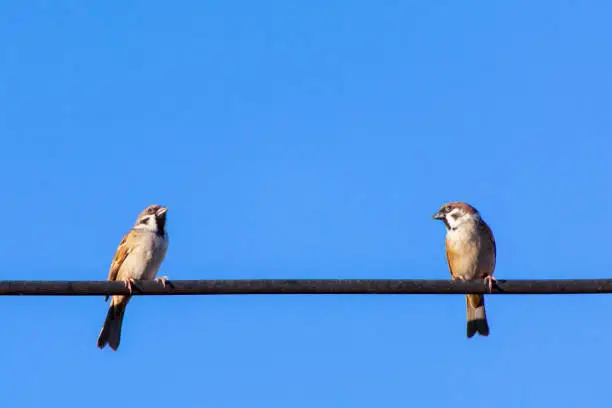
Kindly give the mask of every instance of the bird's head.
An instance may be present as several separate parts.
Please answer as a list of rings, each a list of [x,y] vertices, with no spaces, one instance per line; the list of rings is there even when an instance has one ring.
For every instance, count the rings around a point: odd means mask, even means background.
[[[141,229],[149,230],[155,232],[160,235],[164,235],[165,231],[166,217],[166,213],[168,210],[168,208],[163,206],[157,205],[151,205],[144,209],[140,214],[136,221],[134,228]]]
[[[447,229],[453,230],[465,224],[480,221],[480,214],[476,209],[467,203],[459,202],[450,202],[441,206],[439,210],[431,218],[443,221]]]

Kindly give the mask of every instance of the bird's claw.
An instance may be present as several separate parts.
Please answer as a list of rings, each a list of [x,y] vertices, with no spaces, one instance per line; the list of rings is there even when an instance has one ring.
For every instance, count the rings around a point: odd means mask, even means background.
[[[134,293],[133,292],[133,285],[135,284],[135,280],[131,278],[129,278],[124,281],[126,287],[129,291],[130,294]]]
[[[490,293],[492,292],[493,284],[495,282],[497,282],[497,279],[491,276],[486,276],[484,279],[484,281],[488,288]]]
[[[167,276],[163,276],[155,279],[157,281],[161,283],[164,288],[166,288],[166,285],[168,278]]]

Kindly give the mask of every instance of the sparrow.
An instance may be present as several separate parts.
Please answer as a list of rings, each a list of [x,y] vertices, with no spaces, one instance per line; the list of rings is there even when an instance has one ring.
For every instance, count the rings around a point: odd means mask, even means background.
[[[161,264],[165,257],[168,245],[168,235],[166,231],[166,213],[169,208],[159,205],[151,205],[142,211],[138,217],[133,227],[122,239],[115,253],[108,276],[108,281],[124,281],[129,293],[133,293],[132,286],[136,280],[153,280],[157,274]],[[126,307],[132,296],[112,296],[112,297],[106,318],[97,341],[98,348],[102,349],[108,344],[115,352],[119,346],[123,319]],[[160,281],[165,288],[167,276],[154,279]],[[106,295],[105,302],[110,297]]]
[[[490,291],[496,279],[492,276],[495,268],[496,260],[496,244],[492,231],[476,209],[467,203],[459,202],[451,202],[445,204],[433,215],[433,219],[440,220],[444,223],[446,230],[445,246],[446,250],[446,256],[450,273],[453,280],[473,280],[484,279]],[[486,316],[484,296],[480,294],[466,294],[467,322],[467,337],[471,339],[477,332],[483,336],[489,336],[489,327]]]

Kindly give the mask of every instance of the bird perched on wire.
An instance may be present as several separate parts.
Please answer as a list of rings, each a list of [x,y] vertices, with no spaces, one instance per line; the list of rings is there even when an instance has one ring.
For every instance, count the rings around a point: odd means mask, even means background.
[[[492,276],[495,268],[496,260],[496,244],[492,231],[476,209],[467,203],[457,202],[445,203],[432,217],[443,222],[446,229],[446,256],[452,280],[473,280],[484,279],[490,291],[495,280]],[[489,336],[489,327],[486,316],[484,296],[480,294],[466,294],[467,322],[467,337],[471,339],[477,332],[483,336]]]
[[[167,207],[156,205],[151,205],[142,211],[132,229],[124,236],[119,245],[112,261],[108,277],[108,281],[124,281],[131,294],[135,280],[153,280],[157,274],[161,264],[165,257],[168,245],[168,235],[166,231],[166,217]],[[132,296],[112,296],[107,316],[98,338],[97,345],[102,349],[107,343],[115,352],[119,346],[123,319],[126,307]],[[155,278],[165,286],[167,277]],[[105,302],[110,297],[105,296]]]

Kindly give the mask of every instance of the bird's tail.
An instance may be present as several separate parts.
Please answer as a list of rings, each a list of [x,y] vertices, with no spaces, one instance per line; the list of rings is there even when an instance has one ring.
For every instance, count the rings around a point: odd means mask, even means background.
[[[114,304],[114,302],[111,302],[104,324],[99,335],[97,343],[98,347],[102,349],[107,343],[115,352],[119,346],[123,319],[126,305],[125,303]]]
[[[489,336],[489,328],[486,315],[484,296],[480,294],[470,294],[466,296],[467,322],[467,337],[469,338],[473,337],[476,332],[483,336]]]

